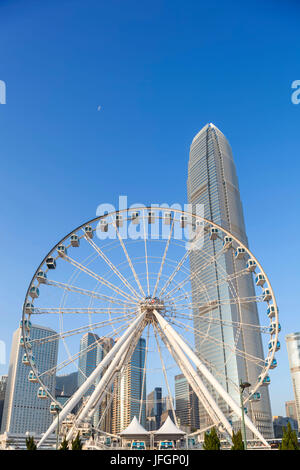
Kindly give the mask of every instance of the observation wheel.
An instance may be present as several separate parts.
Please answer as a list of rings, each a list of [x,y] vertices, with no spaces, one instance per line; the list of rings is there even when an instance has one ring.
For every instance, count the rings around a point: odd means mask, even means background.
[[[62,412],[65,406],[55,392],[55,377],[74,372],[78,373],[78,388],[90,379],[89,388],[82,392],[78,406],[82,410],[96,389],[109,363],[92,382],[90,378],[95,366],[110,354],[113,361],[117,356],[117,346],[129,331],[125,348],[100,395],[89,404],[88,412],[96,429],[103,428],[107,414],[118,401],[117,397],[121,382],[129,367],[139,378],[138,392],[130,396],[131,414],[145,424],[148,411],[153,405],[149,393],[156,387],[161,387],[163,397],[167,397],[173,418],[176,424],[175,401],[176,381],[181,373],[206,410],[211,422],[230,434],[232,419],[239,419],[237,409],[229,399],[238,402],[240,377],[252,384],[245,392],[245,405],[251,414],[270,382],[270,370],[277,366],[275,354],[280,348],[278,337],[280,330],[276,300],[269,280],[260,263],[244,243],[222,227],[200,216],[172,208],[138,207],[104,214],[78,227],[60,240],[41,262],[31,281],[25,298],[21,323],[22,331],[21,343],[24,348],[23,362],[28,368],[28,379],[39,398],[48,400],[51,413]],[[86,357],[94,357],[95,364],[88,368]],[[227,406],[220,409],[217,404],[220,397]],[[44,352],[51,356],[47,363]],[[196,370],[199,378],[193,378]],[[207,403],[206,390],[210,398]]]

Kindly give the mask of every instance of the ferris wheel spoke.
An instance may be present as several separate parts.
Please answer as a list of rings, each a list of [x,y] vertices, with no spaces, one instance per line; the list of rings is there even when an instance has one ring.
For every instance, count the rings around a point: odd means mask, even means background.
[[[165,364],[162,355],[162,353],[157,335],[156,328],[157,327],[153,326],[154,333],[158,351],[159,352],[160,362],[162,367],[164,378],[168,393],[169,401],[171,405],[172,413],[174,421],[175,424],[178,425],[176,415],[173,404],[173,399],[167,375]]]
[[[113,224],[115,229],[120,243],[131,270],[137,284],[141,293],[142,297],[145,297],[145,294],[135,270],[130,257],[124,244],[122,237],[121,237],[118,229],[116,224],[115,224],[114,220],[112,220],[112,224]]]
[[[46,284],[52,286],[56,287],[72,292],[77,293],[105,301],[119,305],[129,305],[136,304],[136,303],[133,299],[130,303],[129,301],[118,298],[116,298],[109,296],[93,291],[81,288],[80,287],[48,279]]]
[[[129,289],[133,296],[134,296],[137,300],[139,297],[136,291],[120,272],[117,268],[109,259],[96,243],[90,238],[86,235],[85,234],[85,239],[94,249],[97,252],[110,268],[118,277],[125,286]]]
[[[146,275],[147,283],[147,293],[148,297],[150,296],[150,292],[149,277],[148,257],[147,244],[146,227],[145,220],[145,216],[143,216],[144,237],[144,242],[145,260]]]
[[[72,307],[51,307],[49,308],[36,308],[32,309],[32,315],[55,314],[100,314],[119,313],[123,313],[126,311],[127,315],[133,314],[136,310],[136,307],[127,308],[129,307],[119,308],[101,307],[97,308],[87,307],[80,308]]]
[[[156,282],[153,294],[153,297],[155,297],[160,280],[164,265],[171,239],[173,231],[174,223],[174,219],[173,219],[169,235],[165,248],[163,256],[161,263],[160,268]]]
[[[198,310],[199,314],[203,315],[221,306],[228,305],[233,305],[240,304],[240,305],[252,303],[256,303],[263,302],[263,295],[255,296],[240,298],[242,297],[236,297],[228,299],[218,299],[206,302],[193,302],[175,303],[176,308],[185,308],[193,310],[193,311]]]
[[[83,355],[90,351],[91,351],[96,348],[100,343],[101,345],[101,340],[107,338],[104,336],[94,342],[90,345],[71,356],[67,359],[58,364],[52,368],[42,372],[38,374],[38,378],[40,378],[47,375],[53,375],[67,366],[73,363]],[[118,335],[124,331],[128,328],[128,324],[124,325],[123,323],[122,325],[118,327],[115,331],[115,334],[111,334],[111,337]]]
[[[118,294],[124,297],[128,300],[132,301],[132,296],[131,296],[101,276],[95,273],[91,270],[77,261],[65,254],[64,255],[63,253],[62,258],[70,263],[78,269],[92,277],[98,281]]]
[[[193,321],[193,322],[197,319],[201,319],[201,322],[216,324],[221,324],[225,326],[233,327],[237,328],[246,328],[253,329],[261,333],[265,333],[269,334],[269,326],[263,326],[255,324],[249,324],[236,321],[223,320],[219,318],[206,317],[205,315],[188,314],[181,312],[173,316],[176,318],[181,318],[185,320]],[[170,317],[167,314],[166,317]],[[174,318],[171,315],[170,318]]]
[[[81,334],[92,330],[101,328],[105,326],[109,326],[119,322],[125,320],[127,324],[134,315],[133,313],[129,318],[127,314],[121,316],[115,317],[113,320],[109,319],[104,321],[94,323],[90,323],[81,327],[75,329],[67,330],[63,332],[52,335],[47,336],[43,338],[34,339],[30,339],[30,345],[35,344],[39,345],[54,341],[79,334]]]
[[[220,345],[223,349],[223,347],[228,349],[232,351],[233,353],[258,365],[260,364],[264,365],[264,360],[261,358],[252,355],[235,347],[233,347],[227,343],[224,342],[205,333],[200,332],[199,330],[183,323],[178,320],[174,320],[174,317],[173,319],[169,321],[173,323],[177,326],[194,332],[195,335],[199,337],[205,338],[205,339]]]

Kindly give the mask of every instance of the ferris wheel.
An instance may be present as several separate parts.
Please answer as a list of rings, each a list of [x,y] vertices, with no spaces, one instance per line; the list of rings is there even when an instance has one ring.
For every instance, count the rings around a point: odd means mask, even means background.
[[[147,402],[147,391],[162,384],[169,398],[175,423],[177,418],[174,408],[174,376],[181,373],[195,393],[213,425],[230,438],[232,434],[232,420],[241,418],[241,409],[238,402],[240,376],[252,383],[244,398],[244,405],[250,409],[249,417],[245,416],[246,425],[255,436],[267,445],[266,441],[250,419],[252,411],[261,399],[271,380],[269,373],[278,365],[274,354],[280,349],[278,309],[270,282],[259,261],[237,237],[217,224],[198,215],[172,208],[137,207],[129,209],[107,213],[80,226],[61,239],[41,262],[31,281],[25,298],[21,325],[24,350],[23,363],[28,366],[28,378],[39,398],[51,401],[51,411],[59,414],[42,438],[39,445],[75,407],[80,405],[69,436],[105,402],[106,406],[99,417],[98,426],[115,398],[117,387],[111,386],[122,378],[142,337],[143,359],[136,367],[141,378],[140,395],[134,398],[137,417],[140,421]],[[82,383],[72,397],[62,406],[55,395],[53,377],[76,371],[83,377]],[[108,338],[110,346],[90,374],[82,369],[80,358],[102,345]],[[40,349],[53,342],[58,343],[58,360],[49,369],[41,362]],[[31,330],[35,323],[49,327],[47,334],[32,339]],[[94,334],[94,342],[79,348],[80,338],[87,333]],[[226,406],[220,407],[220,399]]]

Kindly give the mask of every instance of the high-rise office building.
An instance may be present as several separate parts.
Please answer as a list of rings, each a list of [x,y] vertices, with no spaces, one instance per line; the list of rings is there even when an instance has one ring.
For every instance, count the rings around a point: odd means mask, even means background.
[[[295,400],[296,414],[296,418],[298,422],[298,427],[300,430],[300,332],[296,332],[286,336],[286,340],[289,362],[291,375],[294,394]]]
[[[293,401],[289,401],[285,402],[285,405],[286,417],[291,418],[297,420],[297,413],[295,400],[291,400]]]
[[[236,304],[222,303],[222,299],[230,299],[233,295],[227,284],[218,284],[218,279],[224,277],[224,271],[229,275],[233,275],[233,284],[240,297],[254,297],[255,291],[251,273],[241,277],[234,278],[234,274],[241,270],[243,261],[235,259],[229,250],[218,257],[218,263],[212,263],[201,272],[201,268],[207,264],[207,255],[213,257],[222,247],[222,241],[218,239],[211,241],[205,233],[202,248],[191,252],[190,257],[191,273],[200,271],[192,281],[192,292],[194,308],[195,347],[201,357],[211,365],[211,370],[228,393],[239,403],[239,392],[233,384],[239,385],[240,379],[255,384],[261,371],[256,364],[242,357],[233,354],[229,347],[215,347],[225,341],[228,345],[264,360],[264,355],[261,336],[258,328],[242,329],[238,337],[232,323],[242,318],[244,324],[260,325],[256,303]],[[246,245],[248,245],[237,176],[230,145],[224,135],[212,124],[207,124],[193,139],[190,150],[187,185],[189,202],[192,206],[193,213],[197,213],[197,204],[203,205],[204,217],[218,224],[232,233]],[[272,418],[268,388],[262,386],[260,402],[248,403],[248,414],[260,432],[267,438],[273,437]],[[200,321],[196,306],[206,302],[207,298],[219,300],[219,307],[210,312],[210,316],[217,321],[209,323],[209,335],[217,341],[211,341],[205,337],[207,330],[207,323]],[[201,404],[199,404],[201,428],[210,422],[208,415]],[[226,404],[215,396],[224,412],[228,411]],[[198,285],[207,286],[205,297]]]
[[[1,425],[3,413],[4,403],[5,396],[7,383],[8,376],[7,375],[3,375],[1,376],[0,377],[0,428],[1,430]]]
[[[7,384],[1,431],[16,434],[23,434],[29,432],[39,434],[45,432],[53,420],[50,412],[50,406],[51,400],[38,398],[37,394],[40,384],[29,382],[28,377],[30,371],[30,367],[22,362],[25,351],[21,343],[22,330],[21,327],[14,332],[11,351]],[[32,352],[40,374],[57,366],[58,341],[49,341],[39,344],[33,341],[32,346]],[[32,325],[29,332],[31,340],[42,339],[57,333],[54,330],[40,325]],[[53,396],[55,393],[55,375],[44,375],[43,380]]]
[[[114,383],[113,411],[112,424],[112,433],[116,434],[124,430],[130,423],[135,415],[138,420],[141,415],[140,423],[146,428],[146,378],[144,373],[145,361],[145,354],[146,342],[144,338],[140,338],[136,347],[133,353],[130,361],[126,367],[124,373]]]
[[[104,431],[111,433],[112,425],[112,399],[113,387],[111,387],[106,389],[106,394],[103,399],[100,406],[97,408],[93,418],[94,426],[99,428]],[[106,355],[112,348],[114,344],[114,340],[108,337],[104,337],[99,340],[97,347],[97,352],[96,363],[97,365],[103,360]],[[101,378],[107,369],[106,367],[98,378],[97,382],[99,382]]]
[[[155,387],[153,391],[147,395],[146,408],[147,430],[155,430],[159,429],[161,424],[162,406],[162,387]]]
[[[183,374],[175,375],[175,393],[176,415],[177,419],[179,422],[180,426],[184,426],[189,427],[191,431],[198,430],[200,426],[199,417],[199,402],[197,397],[187,380]]]
[[[99,340],[99,336],[94,333],[88,332],[81,337],[80,344],[80,354],[78,364],[78,388],[81,386],[94,370],[96,366],[97,362],[97,356],[98,352],[97,349],[97,345]],[[94,389],[94,385],[89,388],[89,389],[85,394],[85,396],[91,395]]]

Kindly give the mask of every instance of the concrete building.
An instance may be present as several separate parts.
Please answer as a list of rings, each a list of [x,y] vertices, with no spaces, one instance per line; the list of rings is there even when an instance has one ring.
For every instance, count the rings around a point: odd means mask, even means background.
[[[146,342],[144,338],[140,338],[136,347],[122,377],[114,382],[113,412],[112,423],[112,433],[116,434],[124,430],[131,422],[135,415],[139,421],[140,411],[141,407],[141,415],[140,424],[144,427],[146,427],[146,376],[143,387],[143,381],[145,362],[145,352]]]
[[[255,384],[261,371],[256,363],[239,356],[232,354],[230,347],[237,349],[264,360],[264,354],[261,335],[258,328],[242,328],[237,340],[236,332],[232,322],[243,320],[245,324],[259,325],[258,311],[255,303],[234,304],[222,303],[222,299],[229,299],[233,296],[227,284],[218,285],[218,279],[224,277],[224,270],[227,275],[234,275],[242,269],[244,261],[235,259],[231,249],[218,257],[218,263],[213,263],[205,269],[201,270],[207,263],[207,255],[212,257],[222,249],[222,240],[210,240],[209,234],[204,234],[203,248],[191,252],[190,257],[191,273],[198,273],[192,281],[192,292],[194,309],[195,347],[202,358],[210,364],[213,373],[228,393],[239,403],[238,383],[242,380]],[[204,217],[227,229],[247,246],[248,242],[245,227],[243,211],[234,161],[229,143],[221,131],[212,124],[207,124],[194,138],[191,145],[187,179],[188,201],[192,206],[193,214],[197,213],[198,204],[202,205]],[[272,418],[268,388],[262,387],[260,401],[249,404],[248,415],[265,438],[273,438]],[[208,313],[216,321],[210,323],[209,334],[216,341],[211,341],[205,336],[207,332],[207,323],[203,322],[197,313],[197,305],[207,302],[207,298],[218,300],[219,307]],[[240,297],[252,297],[256,294],[251,273],[250,273],[242,277],[235,278],[232,282]],[[200,423],[202,428],[211,422],[203,406],[200,403]],[[220,399],[219,404],[226,415],[229,407]],[[198,286],[209,286],[205,292]],[[221,347],[225,341],[229,347]]]
[[[21,326],[14,332],[12,343],[6,392],[5,397],[4,407],[1,432],[11,434],[20,434],[24,435],[26,432],[38,434],[45,432],[53,420],[50,411],[50,404],[51,400],[49,398],[43,399],[37,397],[37,392],[41,384],[29,382],[28,377],[30,371],[30,367],[22,362],[24,354],[24,347],[20,344],[22,333]],[[39,373],[42,373],[57,366],[58,340],[40,343],[32,342],[32,351]],[[40,339],[56,334],[55,330],[39,325],[32,325],[30,329],[30,340]],[[43,375],[43,381],[53,396],[55,393],[55,375]]]
[[[293,401],[289,401],[285,402],[285,406],[286,416],[295,420],[297,420],[297,413],[295,400],[291,400]]]
[[[300,332],[296,332],[286,336],[286,340],[289,362],[291,375],[294,394],[295,399],[296,415],[298,423],[298,427],[300,428]]]
[[[0,428],[1,430],[1,425],[3,413],[4,403],[5,396],[7,383],[8,376],[6,375],[2,375],[0,378]]]

